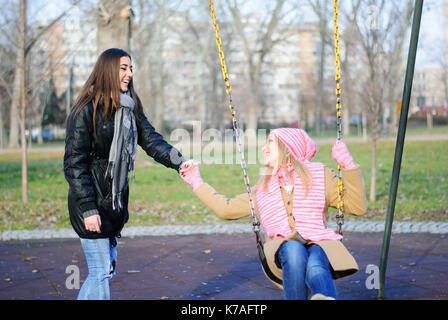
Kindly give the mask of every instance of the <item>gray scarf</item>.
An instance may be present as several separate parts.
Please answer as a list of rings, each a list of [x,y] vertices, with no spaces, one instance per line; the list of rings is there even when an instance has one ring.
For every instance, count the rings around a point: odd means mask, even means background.
[[[120,93],[120,103],[121,107],[115,112],[114,125],[114,134],[110,150],[108,166],[106,171],[106,175],[110,175],[112,182],[112,206],[114,210],[123,208],[122,198],[122,194],[128,183],[128,174],[131,170],[134,178],[134,161],[136,156],[138,135],[136,125],[135,116],[133,112],[135,104],[128,92],[125,94]]]

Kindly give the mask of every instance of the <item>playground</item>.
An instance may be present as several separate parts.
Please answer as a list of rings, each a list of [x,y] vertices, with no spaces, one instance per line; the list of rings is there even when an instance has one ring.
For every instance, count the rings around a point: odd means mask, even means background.
[[[111,281],[111,298],[115,300],[233,300],[238,304],[245,303],[241,300],[283,300],[283,292],[266,279],[261,268],[250,228],[243,230],[230,227],[211,225],[178,228],[179,235],[165,235],[155,227],[150,230],[151,236],[133,236],[132,226],[119,242],[118,271]],[[41,300],[53,300],[76,299],[80,282],[87,274],[85,259],[78,239],[40,239],[0,241],[1,280],[0,287],[0,299]],[[448,239],[446,235],[427,232],[397,233],[392,235],[384,300],[448,300],[448,272],[445,267],[448,262]],[[377,300],[378,268],[380,259],[382,238],[382,232],[370,232],[366,229],[362,232],[346,232],[344,242],[357,259],[360,269],[358,273],[336,281],[340,300]],[[169,312],[161,301],[157,309]],[[225,231],[229,234],[218,234]]]
[[[314,135],[319,151],[313,161],[321,162],[336,172],[337,184],[337,206],[329,210],[327,223],[340,235],[344,235],[343,244],[357,260],[360,270],[352,276],[336,280],[339,300],[448,300],[448,250],[446,217],[448,213],[448,173],[447,164],[448,132],[445,126],[431,126],[426,129],[407,127],[408,122],[423,3],[417,0],[409,13],[411,23],[409,44],[402,95],[398,110],[396,128],[390,132],[379,132],[377,103],[372,103],[369,113],[369,141],[358,134],[343,135],[344,111],[344,90],[340,59],[339,6],[336,0],[333,7],[334,93],[334,132],[324,137],[321,130],[322,116],[318,109]],[[174,171],[167,172],[161,165],[149,158],[139,148],[135,162],[136,179],[130,182],[129,220],[119,239],[118,272],[111,281],[111,298],[119,300],[141,299],[160,300],[282,300],[284,293],[269,281],[282,285],[282,279],[273,274],[266,260],[264,249],[266,235],[255,212],[251,189],[260,173],[261,146],[257,141],[266,141],[266,134],[250,135],[257,124],[249,105],[247,112],[241,113],[231,83],[224,52],[226,48],[220,33],[219,17],[212,1],[208,1],[225,98],[232,126],[230,139],[222,139],[222,131],[210,129],[190,137],[190,131],[184,129],[182,142],[173,133],[165,138],[187,157],[201,162],[201,173],[206,181],[219,188],[219,193],[232,197],[248,191],[250,215],[237,223],[221,220],[197,198]],[[24,131],[22,133],[22,150],[2,150],[0,160],[0,233],[0,273],[3,280],[0,286],[0,299],[75,299],[87,272],[87,263],[78,239],[72,231],[67,209],[67,186],[63,173],[64,144],[48,143],[27,150]],[[342,166],[332,159],[332,145],[335,140],[344,141],[362,171],[369,200],[367,212],[361,216],[344,216]]]

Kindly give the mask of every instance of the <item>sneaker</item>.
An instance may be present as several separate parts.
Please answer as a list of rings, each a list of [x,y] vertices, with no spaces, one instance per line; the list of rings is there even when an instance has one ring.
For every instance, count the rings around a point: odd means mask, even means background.
[[[322,295],[324,294],[317,293],[312,296],[310,300],[335,300],[335,298],[328,296]]]

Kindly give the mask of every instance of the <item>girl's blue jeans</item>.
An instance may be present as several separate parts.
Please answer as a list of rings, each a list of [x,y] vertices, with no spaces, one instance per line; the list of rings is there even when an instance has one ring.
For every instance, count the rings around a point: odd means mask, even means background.
[[[305,246],[297,241],[288,241],[283,243],[278,252],[278,258],[282,268],[284,295],[286,300],[306,300],[308,295],[308,287],[313,295],[319,293],[337,299],[337,292],[331,272],[331,267],[325,252],[317,245]]]
[[[109,280],[115,273],[115,265],[117,258],[117,246],[111,245],[109,238],[91,239],[80,238],[82,246],[87,261],[89,273],[80,290],[77,299],[80,300],[109,300],[110,298]]]

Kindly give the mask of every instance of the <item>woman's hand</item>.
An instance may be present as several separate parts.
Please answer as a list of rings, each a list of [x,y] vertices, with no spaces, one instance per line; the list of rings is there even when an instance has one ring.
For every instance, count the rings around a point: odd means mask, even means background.
[[[356,168],[356,166],[350,153],[345,143],[340,140],[336,140],[332,149],[332,157],[334,161],[335,161],[345,169],[351,169]]]
[[[201,184],[203,184],[203,181],[200,175],[199,167],[199,163],[192,160],[188,160],[181,166],[180,175],[182,179],[192,187],[193,191],[197,191],[196,190]]]
[[[190,169],[192,168],[194,161],[192,160],[188,160],[184,162],[183,162],[180,169],[180,174],[184,173]]]
[[[101,233],[101,219],[99,215],[97,214],[95,214],[84,219],[84,222],[86,230],[93,232],[96,232]]]

